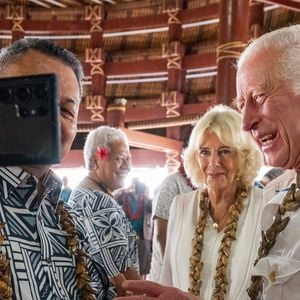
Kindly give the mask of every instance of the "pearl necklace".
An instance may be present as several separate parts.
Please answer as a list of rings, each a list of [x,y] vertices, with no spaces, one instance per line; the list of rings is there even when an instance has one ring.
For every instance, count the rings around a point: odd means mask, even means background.
[[[244,207],[244,199],[247,198],[248,194],[246,187],[240,187],[236,193],[236,200],[229,208],[229,217],[224,230],[224,234],[218,251],[219,255],[217,259],[217,264],[214,277],[215,281],[215,287],[212,295],[212,299],[220,300],[225,298],[226,290],[228,283],[226,276],[226,272],[229,261],[231,246],[236,238],[236,232],[240,215]],[[201,278],[201,273],[204,263],[201,259],[202,252],[204,244],[204,233],[209,211],[209,199],[207,190],[203,190],[200,194],[200,202],[199,200],[200,213],[194,236],[192,240],[192,255],[190,258],[190,279],[191,287],[189,288],[189,292],[197,296],[199,295],[202,283]]]

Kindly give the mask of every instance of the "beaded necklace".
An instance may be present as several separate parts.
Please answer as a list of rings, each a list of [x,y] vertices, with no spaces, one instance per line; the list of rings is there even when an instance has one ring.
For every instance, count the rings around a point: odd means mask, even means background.
[[[64,207],[63,201],[59,201],[56,208],[56,212],[59,217],[62,229],[67,232],[67,244],[69,248],[71,253],[75,255],[76,265],[77,287],[79,291],[80,298],[86,300],[94,300],[95,298],[94,292],[90,285],[90,277],[87,269],[86,260],[86,253],[80,249],[78,241],[78,237],[75,225],[69,213]],[[11,300],[13,295],[12,289],[9,285],[9,277],[10,273],[9,260],[6,255],[1,248],[0,253],[0,299],[5,300]],[[4,240],[4,235],[0,234],[0,248],[3,244]],[[4,225],[2,222],[0,225],[0,229],[4,229]]]
[[[214,277],[215,281],[215,287],[212,295],[212,299],[221,300],[225,298],[226,291],[228,283],[226,276],[226,272],[229,261],[231,246],[236,237],[236,232],[240,215],[244,207],[244,199],[247,198],[248,194],[246,187],[240,187],[236,193],[236,200],[229,208],[229,217],[224,229],[224,233],[218,252],[217,264]],[[204,244],[204,232],[207,221],[207,217],[209,213],[209,199],[207,190],[203,190],[200,195],[200,199],[199,203],[200,213],[198,223],[195,229],[194,237],[192,241],[192,255],[190,258],[190,281],[191,287],[189,288],[189,292],[197,296],[199,295],[202,283],[201,278],[201,273],[204,264],[201,260],[201,257]]]
[[[274,245],[279,234],[279,233],[283,231],[287,225],[290,219],[290,217],[283,218],[286,212],[296,211],[300,206],[300,191],[296,191],[296,184],[293,183],[290,187],[282,202],[279,206],[272,224],[266,231],[262,231],[261,241],[259,249],[257,258],[254,263],[254,267],[260,259],[267,256]],[[251,300],[255,300],[258,296],[262,294],[263,288],[263,278],[260,276],[251,276],[251,284],[247,291],[249,296]],[[297,172],[297,187],[300,188],[300,174]],[[273,274],[275,281],[275,274]]]

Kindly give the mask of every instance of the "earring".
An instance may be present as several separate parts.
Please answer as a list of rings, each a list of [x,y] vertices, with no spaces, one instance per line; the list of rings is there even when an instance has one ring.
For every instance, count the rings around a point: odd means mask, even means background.
[[[236,177],[236,181],[240,181],[241,175],[239,170],[238,170],[235,177]]]

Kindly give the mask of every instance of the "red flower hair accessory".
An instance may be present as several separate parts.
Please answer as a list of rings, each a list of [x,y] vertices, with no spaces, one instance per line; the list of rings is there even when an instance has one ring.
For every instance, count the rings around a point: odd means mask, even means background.
[[[108,156],[108,152],[106,148],[102,147],[98,147],[98,150],[96,152],[96,156],[100,158],[101,160],[105,160]]]

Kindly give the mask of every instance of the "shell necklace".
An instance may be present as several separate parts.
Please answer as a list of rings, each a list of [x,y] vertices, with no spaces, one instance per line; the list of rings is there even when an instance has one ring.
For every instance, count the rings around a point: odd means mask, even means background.
[[[231,246],[236,237],[236,232],[240,215],[244,207],[244,199],[247,198],[248,194],[247,188],[243,186],[238,189],[236,193],[236,200],[229,208],[229,217],[225,227],[224,228],[224,234],[218,252],[217,264],[214,277],[215,281],[215,285],[211,299],[217,300],[221,300],[225,298],[226,291],[228,283],[226,276],[226,272],[229,261]],[[194,237],[192,241],[192,255],[190,258],[190,285],[189,292],[197,296],[199,295],[202,283],[201,278],[201,272],[203,268],[203,261],[201,261],[201,257],[204,244],[204,232],[207,221],[207,217],[209,213],[209,199],[207,190],[203,190],[200,195],[199,208],[200,206],[200,213],[197,225],[195,229]]]
[[[282,202],[279,206],[275,216],[273,224],[265,231],[262,231],[261,241],[259,249],[257,258],[254,263],[254,267],[260,259],[267,256],[274,245],[276,241],[278,235],[284,230],[288,223],[290,219],[288,216],[284,218],[284,214],[287,212],[296,211],[300,206],[300,191],[296,191],[296,185],[294,182],[290,187]],[[260,276],[251,276],[251,284],[247,291],[249,296],[251,300],[255,300],[262,293],[263,289],[263,278]],[[297,187],[300,188],[300,174],[297,172]],[[271,282],[276,280],[276,272],[270,274],[271,278]]]

